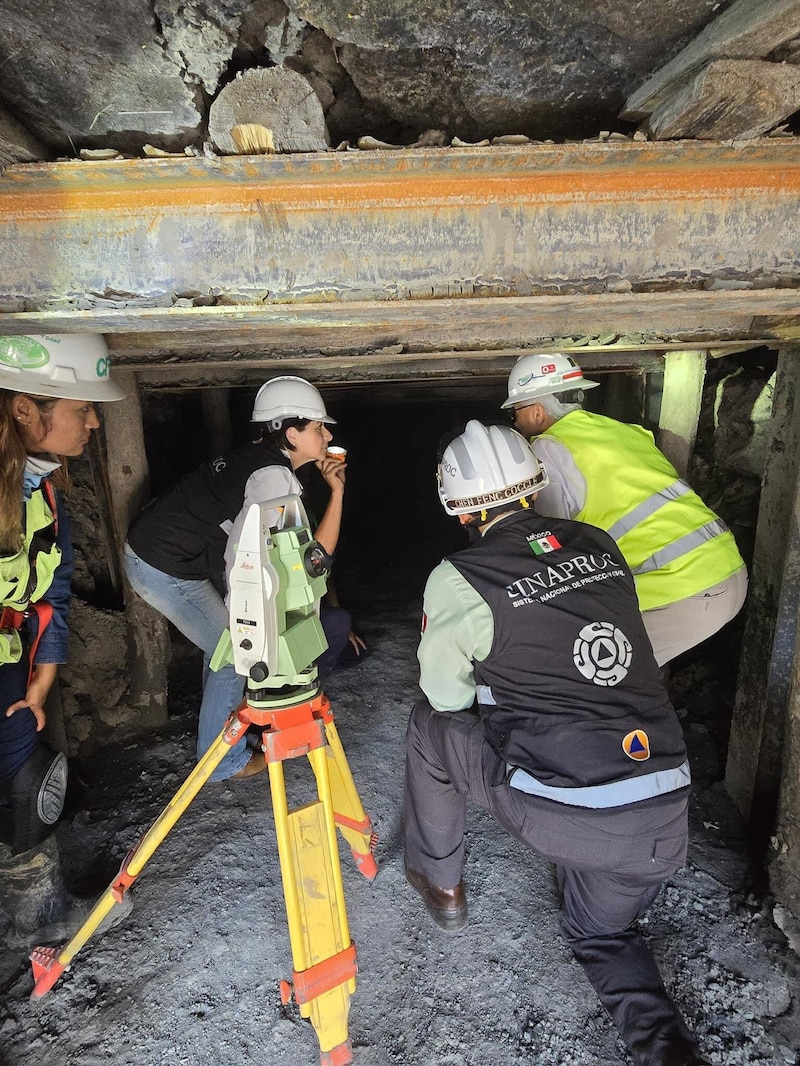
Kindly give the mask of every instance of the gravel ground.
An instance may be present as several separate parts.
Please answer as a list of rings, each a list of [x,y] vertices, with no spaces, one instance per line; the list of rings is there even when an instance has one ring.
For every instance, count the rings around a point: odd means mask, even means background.
[[[358,790],[379,834],[379,875],[372,884],[362,879],[343,850],[345,891],[352,935],[358,949],[359,975],[349,1020],[356,1066],[521,1066],[610,1066],[631,1060],[557,931],[555,882],[550,866],[504,836],[479,809],[470,812],[465,880],[470,901],[470,925],[456,938],[438,932],[403,879],[399,820],[405,719],[418,693],[415,656],[420,602],[402,594],[377,600],[372,589],[368,628],[371,655],[363,664],[335,673],[327,688]],[[277,982],[290,975],[291,965],[267,779],[207,785],[133,888],[134,913],[103,937],[91,940],[50,994],[37,1003],[28,999],[32,984],[23,949],[7,949],[0,971],[4,1002],[0,1034],[0,1062],[6,1066],[193,1066],[218,1065],[306,1066],[320,1061],[315,1033],[293,1005],[281,1006]],[[689,709],[682,712],[696,777],[689,865],[668,882],[643,924],[666,980],[712,1064],[800,1064],[800,1031],[796,1007],[798,959],[772,920],[771,904],[750,892],[743,833],[720,785],[722,756],[713,726]],[[193,765],[194,711],[179,707],[163,730],[125,742],[85,768],[80,798],[57,831],[66,869],[74,888],[88,894],[106,885],[130,847],[153,821]],[[303,793],[311,773],[305,759],[287,765],[288,793]]]

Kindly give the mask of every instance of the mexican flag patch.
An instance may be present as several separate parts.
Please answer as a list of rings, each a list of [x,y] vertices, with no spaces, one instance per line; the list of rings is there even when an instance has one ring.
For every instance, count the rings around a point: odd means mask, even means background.
[[[538,534],[531,534],[527,539],[528,544],[535,555],[541,555],[561,548],[562,546],[555,536],[548,532]]]

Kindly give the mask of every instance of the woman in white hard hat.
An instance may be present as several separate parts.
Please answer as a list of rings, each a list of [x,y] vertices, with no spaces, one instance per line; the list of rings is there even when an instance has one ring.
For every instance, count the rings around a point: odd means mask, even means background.
[[[45,723],[45,701],[57,674],[57,665],[66,661],[72,556],[68,521],[59,489],[63,482],[61,457],[79,456],[99,423],[94,402],[121,399],[125,393],[109,380],[109,358],[106,343],[99,335],[0,336],[0,802],[2,853],[0,864],[0,901],[21,934],[60,917],[68,901],[51,832],[63,809],[68,765],[63,754],[51,752],[39,739]]]
[[[193,643],[204,652],[204,692],[198,731],[198,758],[204,754],[242,698],[244,682],[231,665],[209,675],[208,663],[224,630],[228,627],[228,612],[225,604],[226,578],[249,506],[303,491],[294,471],[313,461],[331,490],[328,505],[314,535],[329,555],[334,555],[341,525],[346,463],[325,454],[332,436],[328,426],[336,423],[328,414],[318,389],[300,377],[282,376],[265,383],[257,394],[252,415],[253,441],[194,470],[141,513],[130,528],[124,554],[127,577],[135,591],[173,623]],[[339,655],[350,637],[350,616],[341,609],[321,614],[329,649],[318,666],[321,675]],[[249,776],[266,768],[264,759],[251,759],[243,738],[220,763],[210,780]]]

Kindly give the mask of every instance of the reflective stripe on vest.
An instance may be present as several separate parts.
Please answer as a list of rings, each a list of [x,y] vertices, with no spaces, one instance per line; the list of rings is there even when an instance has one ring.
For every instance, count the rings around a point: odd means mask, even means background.
[[[610,808],[641,801],[688,786],[691,781],[689,765],[687,761],[677,768],[658,771],[640,777],[593,786],[581,787],[557,787],[544,784],[527,771],[519,767],[507,766],[509,785],[520,791],[569,805],[590,808]],[[497,706],[490,686],[478,685],[476,689],[477,701],[481,706]]]
[[[720,519],[716,519],[686,534],[644,560],[632,569],[633,575],[639,575],[653,571],[665,566],[703,544],[728,531],[727,525]],[[660,491],[653,494],[615,522],[607,531],[611,537],[618,540],[667,504],[692,490],[687,483],[679,479]]]
[[[617,540],[658,510],[668,502],[692,491],[689,485],[680,479],[662,490],[653,494],[615,522],[607,531],[613,539]]]
[[[45,480],[23,504],[23,537],[20,549],[14,556],[0,556],[0,606],[8,607],[24,613],[30,603],[42,598],[52,583],[53,576],[61,560],[61,552],[57,544],[57,511],[55,497],[52,487]]]
[[[729,531],[727,525],[720,519],[716,519],[676,540],[651,556],[631,571],[635,576],[662,568],[679,557],[693,550],[703,544]]]
[[[650,431],[583,411],[572,411],[552,425],[539,439],[555,441],[566,449],[585,484],[585,496],[581,509],[573,518],[605,529],[616,541],[633,572],[642,612],[673,604],[720,583],[744,566],[732,534],[722,526],[710,526],[718,516],[703,502],[656,447]],[[696,540],[682,543],[679,554],[665,556],[657,554],[685,534],[705,529]],[[649,568],[652,556],[659,558],[660,566]],[[566,466],[568,485],[572,475]]]
[[[568,788],[550,786],[542,783],[525,770],[508,766],[509,773],[508,784],[519,791],[569,805],[595,809],[616,807],[638,802],[674,791],[688,786],[691,781],[689,765],[687,760],[679,767],[625,780],[595,786]]]

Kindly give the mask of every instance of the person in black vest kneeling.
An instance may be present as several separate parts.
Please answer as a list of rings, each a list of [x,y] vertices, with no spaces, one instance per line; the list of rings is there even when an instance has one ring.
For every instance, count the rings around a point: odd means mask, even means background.
[[[462,878],[466,798],[485,808],[504,829],[555,864],[561,893],[560,928],[639,1066],[696,1066],[705,1062],[689,1029],[666,991],[654,959],[634,925],[657,896],[663,880],[685,863],[690,772],[681,727],[664,689],[640,613],[633,578],[615,542],[602,530],[582,523],[539,516],[532,505],[548,476],[522,437],[511,428],[473,422],[444,449],[438,473],[441,504],[477,537],[470,546],[442,561],[430,575],[425,588],[422,634],[419,648],[420,686],[427,698],[414,706],[408,726],[404,810],[406,876],[439,928],[456,933],[468,923],[467,901]]]

